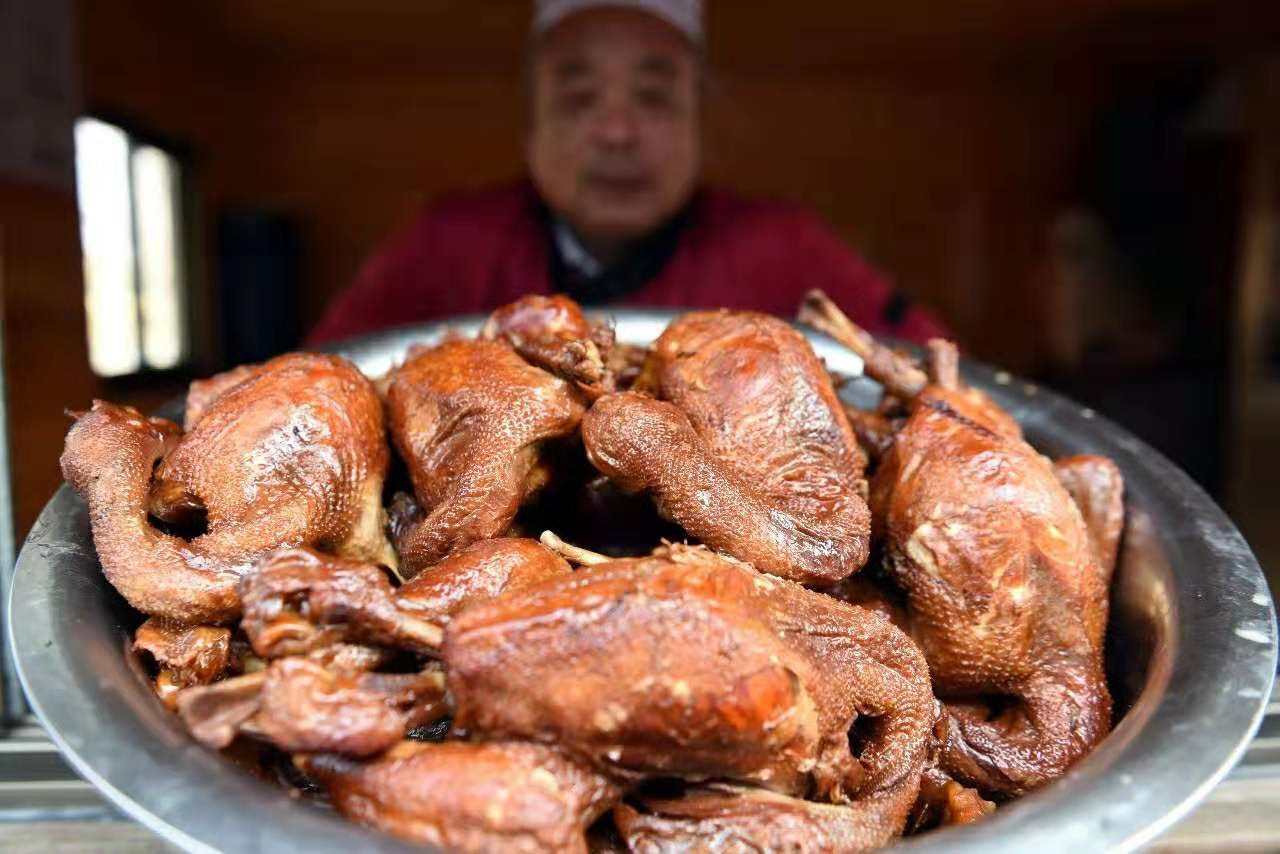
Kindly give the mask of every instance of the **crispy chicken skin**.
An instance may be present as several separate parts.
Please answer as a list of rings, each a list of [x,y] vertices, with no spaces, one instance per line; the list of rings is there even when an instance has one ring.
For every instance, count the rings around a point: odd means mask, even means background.
[[[751,563],[757,569],[804,583],[830,584],[858,570],[867,559],[870,521],[866,501],[865,460],[828,375],[802,335],[778,319],[750,312],[692,312],[674,321],[654,345],[635,388],[652,396],[626,392],[601,398],[583,420],[583,435],[589,458],[600,471],[625,489],[651,492],[661,511],[706,545]]]
[[[522,738],[558,745],[614,775],[741,779],[789,794],[857,803],[869,798],[890,797],[901,821],[914,800],[934,715],[926,665],[911,640],[884,619],[700,548],[671,546],[648,558],[611,560],[468,609],[447,627],[443,649],[458,730],[490,738]],[[850,729],[863,716],[858,756],[851,753]]]
[[[562,295],[530,295],[494,310],[479,334],[482,339],[507,341],[527,362],[573,382],[592,399],[613,388],[612,372],[608,368],[608,356],[614,344],[613,330],[610,325],[589,323],[576,302]]]
[[[835,852],[853,854],[882,848],[901,832],[901,822],[892,798],[876,798],[859,810],[847,806],[815,803],[762,789],[720,784],[692,788],[675,798],[638,797],[636,806],[624,802],[615,807],[612,817],[630,852],[634,854],[666,854],[673,851],[688,854],[762,854],[785,851],[794,854],[823,854]]]
[[[419,351],[391,374],[387,395],[392,437],[408,466],[417,499],[426,516],[408,523],[398,538],[403,574],[407,579],[455,549],[505,533],[522,503],[544,485],[549,474],[540,463],[545,441],[575,436],[585,408],[584,398],[572,384],[524,361],[507,342],[494,340],[453,340]]]
[[[405,741],[373,761],[361,762],[333,755],[301,755],[294,760],[305,773],[327,789],[332,805],[347,818],[416,842],[460,852],[587,852],[585,829],[616,802],[621,790],[605,777],[551,747],[515,742],[426,744]]]
[[[896,366],[875,377],[891,392],[905,399],[910,413],[872,479],[871,500],[876,536],[884,541],[888,574],[906,593],[911,631],[931,665],[934,689],[948,707],[940,767],[958,780],[993,795],[1019,795],[1054,779],[1095,746],[1110,729],[1111,699],[1101,665],[1111,569],[1099,560],[1080,510],[1060,483],[1050,462],[1023,440],[1016,423],[983,394],[959,384],[954,346],[931,341],[928,373],[915,377]],[[813,297],[802,314],[851,347],[859,341],[846,333],[850,322],[823,297]],[[869,370],[892,362],[878,350],[864,357]]]
[[[348,361],[332,356],[288,353],[253,369],[233,372],[238,380],[198,403],[191,430],[183,436],[171,422],[142,416],[134,409],[98,401],[71,426],[61,462],[64,476],[87,501],[96,548],[108,580],[141,612],[192,624],[228,622],[239,614],[237,580],[264,555],[280,547],[306,544],[337,553],[395,565],[395,557],[383,533],[382,484],[388,465],[381,406],[372,386]],[[207,518],[207,531],[189,541],[163,532],[149,522],[148,513],[173,524],[187,522],[197,512]]]

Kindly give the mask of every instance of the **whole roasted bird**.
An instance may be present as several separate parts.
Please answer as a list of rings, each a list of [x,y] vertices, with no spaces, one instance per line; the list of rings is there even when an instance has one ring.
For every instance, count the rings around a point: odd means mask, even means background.
[[[748,562],[760,570],[805,583],[830,584],[858,570],[867,560],[870,522],[866,503],[865,460],[826,371],[805,339],[785,322],[762,314],[720,311],[689,313],[674,321],[654,344],[633,391],[601,397],[583,419],[583,439],[591,462],[622,489],[651,492],[661,512],[708,546]]]
[[[801,309],[801,318],[862,355],[868,372],[906,406],[907,415],[872,478],[871,501],[876,536],[884,541],[887,574],[906,592],[909,627],[929,662],[935,690],[948,709],[940,766],[951,775],[989,794],[1018,795],[1058,777],[1103,738],[1110,728],[1111,700],[1102,666],[1111,564],[1099,554],[1112,554],[1118,494],[1097,501],[1103,544],[1096,544],[1076,503],[1055,474],[1054,466],[1025,442],[1016,423],[982,393],[959,383],[955,348],[946,342],[930,342],[927,373],[870,339],[821,294],[815,292]],[[1104,461],[1097,466],[1109,473],[1101,479],[1119,488],[1119,474]]]
[[[96,400],[90,412],[79,414],[68,434],[61,463],[64,476],[87,501],[96,549],[107,578],[138,611],[188,624],[229,622],[240,612],[238,579],[263,556],[281,547],[311,545],[328,552],[395,567],[396,558],[385,535],[381,494],[388,463],[381,404],[370,382],[347,360],[327,355],[289,354],[194,385],[184,434],[173,422],[143,416],[133,409]],[[188,539],[160,529],[151,519],[176,525],[207,529]]]
[[[925,662],[909,638],[882,618],[699,548],[671,546],[648,558],[611,560],[465,610],[447,626],[442,652],[455,705],[455,729],[477,737],[522,739],[556,745],[613,776],[634,780],[656,777],[741,780],[787,794],[838,802],[867,819],[863,845],[880,844],[900,831],[917,792],[935,715]]]
[[[537,495],[553,476],[547,461],[548,446],[557,442],[574,442],[589,399],[608,387],[609,375],[600,359],[607,338],[587,323],[576,305],[565,298],[526,298],[495,311],[478,340],[451,340],[416,352],[389,376],[387,399],[393,440],[408,466],[419,509],[397,512],[397,543],[407,578],[459,547],[505,534],[521,505]]]

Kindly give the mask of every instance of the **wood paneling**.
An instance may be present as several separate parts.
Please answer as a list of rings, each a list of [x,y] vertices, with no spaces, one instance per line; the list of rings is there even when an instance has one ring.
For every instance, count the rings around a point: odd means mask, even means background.
[[[88,367],[78,223],[74,197],[63,191],[38,188],[11,181],[0,181],[0,281],[3,285],[5,336],[5,362],[11,435],[11,456],[17,532],[23,537],[44,502],[61,481],[58,459],[69,420],[64,413],[65,408],[87,406],[99,387]]]
[[[1071,191],[1074,164],[1090,120],[1107,95],[1164,63],[1241,53],[1275,42],[1278,4],[1199,0],[998,0],[945,4],[924,0],[887,4],[860,0],[794,3],[712,0],[708,3],[712,84],[707,119],[707,174],[742,191],[792,199],[812,207],[912,294],[936,306],[977,354],[1021,370],[1037,366],[1046,346],[1042,262],[1049,223]],[[83,89],[88,108],[125,117],[188,145],[205,223],[224,205],[243,203],[287,212],[298,221],[306,250],[303,319],[313,321],[384,235],[435,193],[509,178],[521,172],[521,68],[529,6],[526,0],[311,0],[237,0],[82,2],[78,6]],[[66,425],[60,411],[100,393],[142,403],[170,393],[171,386],[102,389],[87,371],[74,202],[71,196],[0,186],[0,221],[6,226],[10,364],[20,531],[57,482],[56,459]],[[199,328],[214,329],[213,317],[198,309]],[[199,272],[213,281],[212,259],[206,256]]]

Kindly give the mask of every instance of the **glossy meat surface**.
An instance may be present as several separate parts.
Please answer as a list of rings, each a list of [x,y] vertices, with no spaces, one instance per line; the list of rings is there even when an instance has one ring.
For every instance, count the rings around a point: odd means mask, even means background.
[[[151,617],[135,632],[133,650],[147,652],[155,661],[159,669],[155,682],[156,692],[164,702],[172,707],[177,692],[186,687],[209,684],[222,677],[231,663],[231,633],[229,629],[209,626],[190,626],[158,617]]]
[[[611,326],[589,323],[576,302],[562,295],[530,295],[494,310],[479,334],[482,339],[505,340],[529,363],[575,383],[592,398],[612,389],[613,382],[607,359],[615,341]]]
[[[954,394],[939,402],[927,388],[872,481],[872,505],[887,545],[889,571],[908,596],[912,632],[931,664],[935,692],[950,704],[951,724],[943,759],[944,770],[987,792],[1019,794],[1057,777],[1106,735],[1110,726],[1111,703],[1102,668],[1102,648],[1107,613],[1109,573],[1097,560],[1080,513],[1056,478],[1051,464],[1021,439],[993,432],[967,416]],[[1014,700],[1002,711],[965,703],[965,699],[996,696]]]
[[[396,606],[395,593],[387,575],[379,566],[333,558],[309,549],[295,549],[276,553],[243,579],[241,589],[245,613],[240,625],[258,654],[267,658],[307,653],[340,642],[364,643],[431,653],[439,647],[440,627]]]
[[[1055,461],[1053,465],[1056,476],[1079,509],[1103,569],[1109,573],[1115,568],[1124,522],[1124,495],[1123,478],[1114,462],[1099,455],[1078,455]]]
[[[628,393],[600,400],[584,419],[583,436],[590,459],[600,471],[626,488],[652,492],[662,511],[705,544],[753,564],[757,569],[807,583],[830,583],[857,571],[867,560],[869,516],[866,504],[865,460],[825,370],[802,335],[778,319],[752,312],[691,312],[674,321],[652,347],[636,389],[653,394],[659,401]]]
[[[677,798],[642,798],[638,807],[625,803],[614,808],[614,822],[632,854],[723,854],[766,854],[785,851],[794,854],[824,854],[828,852],[865,852],[885,846],[900,832],[901,824],[891,799],[880,798],[861,809],[811,802],[755,788],[717,784],[689,790]]]
[[[326,787],[334,807],[348,818],[416,842],[460,852],[586,852],[585,829],[617,800],[620,790],[606,778],[550,747],[516,742],[426,744],[406,741],[369,763],[328,755],[299,756],[296,761],[306,774]]]
[[[1059,481],[1053,465],[1026,443],[1016,422],[985,395],[960,383],[957,351],[948,341],[929,341],[926,372],[874,342],[820,292],[808,295],[800,316],[862,356],[869,372],[906,406],[908,414],[873,477],[870,500],[877,538],[884,542],[886,571],[906,594],[910,630],[929,662],[935,693],[947,704],[942,730],[941,770],[989,795],[1016,796],[1055,779],[1106,736],[1111,724],[1111,701],[1102,664],[1111,567],[1101,563],[1079,508]]]
[[[387,397],[393,439],[406,462],[425,518],[410,524],[398,541],[405,577],[410,577],[444,557],[451,550],[505,533],[521,504],[545,482],[548,473],[540,467],[543,442],[575,436],[585,407],[582,397],[571,384],[527,363],[504,341],[453,340],[419,352],[391,374]]]
[[[521,538],[497,538],[479,542],[457,550],[441,561],[413,578],[396,591],[397,607],[440,625],[446,625],[453,616],[474,604],[487,601],[508,592],[521,590],[548,579],[571,574],[572,570],[565,560],[534,540]]]
[[[299,656],[279,659],[262,671],[181,692],[176,699],[180,715],[194,737],[211,748],[221,749],[241,733],[269,742],[284,751],[321,751],[364,757],[380,752],[399,742],[411,729],[448,714],[443,698],[443,674],[433,670],[412,674],[382,674],[364,669],[378,660],[353,656],[337,662]]]
[[[292,550],[276,554],[241,582],[245,611],[242,627],[260,656],[271,658],[317,650],[338,642],[354,641],[431,654],[440,647],[440,630],[455,614],[472,605],[572,571],[566,562],[534,540],[498,537],[461,548],[395,590],[379,567],[332,558],[309,550]]]
[[[131,408],[98,402],[71,427],[62,459],[63,474],[88,503],[95,544],[107,578],[139,611],[193,624],[226,622],[238,615],[237,579],[264,555],[280,547],[309,544],[325,550],[395,565],[395,558],[382,530],[381,490],[388,463],[381,406],[371,385],[349,362],[333,356],[289,354],[249,371],[206,403],[191,431],[183,436],[172,423],[143,417]],[[188,540],[165,533],[150,523],[148,512],[175,523],[185,521],[198,509],[207,519],[207,532]]]
[[[613,773],[735,779],[757,783],[790,794],[812,793],[837,802],[883,794],[894,796],[902,819],[914,798],[933,715],[926,665],[908,638],[881,618],[701,549],[676,546],[650,558],[610,561],[467,610],[448,626],[442,654],[456,706],[455,727],[487,737],[517,737],[557,744]],[[852,755],[848,733],[859,715],[869,718],[858,757]]]
[[[974,823],[993,813],[996,808],[995,804],[986,800],[974,789],[961,785],[937,768],[928,768],[922,776],[920,795],[909,822],[911,833],[937,828]]]

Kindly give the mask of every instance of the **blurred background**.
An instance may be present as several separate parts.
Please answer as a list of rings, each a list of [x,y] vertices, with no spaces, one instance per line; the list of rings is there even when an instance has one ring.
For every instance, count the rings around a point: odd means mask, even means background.
[[[705,126],[707,177],[741,192],[801,202],[951,327],[969,354],[1057,388],[1126,425],[1176,460],[1228,508],[1272,573],[1280,571],[1280,203],[1280,3],[1233,0],[973,0],[967,2],[819,0],[791,3],[710,0],[706,13],[711,83]],[[16,533],[21,538],[60,479],[57,462],[71,409],[100,397],[151,408],[183,391],[187,379],[293,347],[381,240],[436,195],[510,179],[522,173],[523,61],[530,9],[524,0],[220,0],[95,2],[0,0],[0,266]]]

